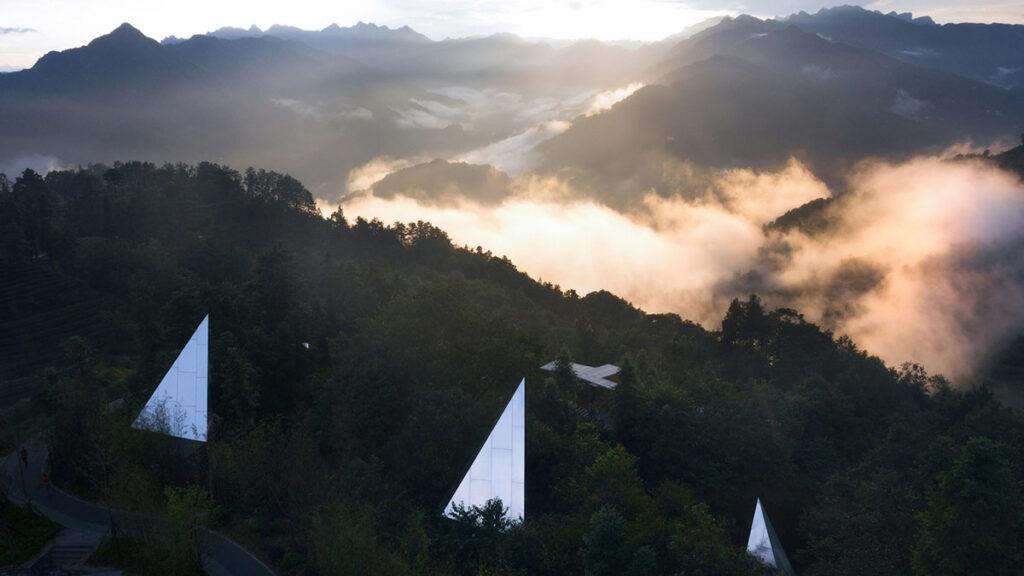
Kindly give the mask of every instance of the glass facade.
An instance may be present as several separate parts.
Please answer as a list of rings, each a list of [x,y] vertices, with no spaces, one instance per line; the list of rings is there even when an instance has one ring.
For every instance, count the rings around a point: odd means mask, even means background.
[[[747,546],[747,551],[763,564],[780,570],[786,574],[791,576],[795,574],[768,518],[764,511],[760,498],[757,501]]]
[[[525,517],[525,378],[520,384],[444,510],[450,516],[456,504],[468,508],[474,506],[482,507],[491,499],[499,498],[507,509],[507,518],[521,520]]]
[[[208,316],[206,316],[194,332],[135,421],[132,427],[154,431],[185,439],[205,442],[207,435],[208,367]]]

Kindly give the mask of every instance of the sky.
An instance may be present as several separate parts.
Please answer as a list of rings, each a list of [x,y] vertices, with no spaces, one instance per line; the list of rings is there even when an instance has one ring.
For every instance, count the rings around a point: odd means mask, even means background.
[[[603,40],[657,40],[715,15],[747,13],[762,17],[785,15],[801,10],[814,11],[829,4],[818,0],[433,0],[429,2],[410,0],[292,0],[288,2],[265,0],[89,0],[0,0],[0,70],[14,70],[29,67],[46,52],[80,46],[128,21],[148,36],[158,39],[171,35],[187,37],[225,26],[237,26],[285,24],[316,30],[333,23],[345,26],[361,21],[394,26],[408,25],[435,39],[509,32],[526,37],[569,38],[597,38]],[[881,10],[911,11],[932,16],[938,22],[1003,22],[1024,24],[1024,0],[838,0],[834,3],[854,3]]]

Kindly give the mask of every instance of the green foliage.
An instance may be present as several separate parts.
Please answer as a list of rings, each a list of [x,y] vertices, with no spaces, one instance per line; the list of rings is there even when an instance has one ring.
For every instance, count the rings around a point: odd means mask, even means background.
[[[724,576],[752,574],[759,572],[757,565],[747,556],[745,551],[728,544],[723,524],[712,515],[704,504],[694,504],[684,508],[678,519],[673,524],[670,534],[669,551],[672,563],[679,568],[680,573],[698,576]]]
[[[513,544],[521,527],[518,521],[507,518],[507,509],[499,499],[491,499],[483,506],[464,507],[457,504],[452,511],[452,518],[445,521],[439,539],[439,546],[447,551],[452,560],[452,569],[461,574],[494,573],[509,573],[513,567]]]
[[[30,559],[42,551],[43,547],[60,531],[60,526],[41,516],[31,513],[26,509],[16,506],[4,498],[0,502],[0,568],[7,567],[15,567]]]
[[[253,170],[243,175],[224,167],[127,163],[0,180],[0,265],[34,282],[77,288],[44,291],[31,302],[34,310],[101,310],[81,320],[52,328],[45,316],[19,315],[26,336],[70,335],[63,346],[25,346],[25,366],[52,365],[31,408],[50,420],[54,482],[115,507],[175,517],[176,571],[196,568],[195,533],[216,509],[218,525],[287,574],[645,574],[756,574],[743,548],[756,497],[770,498],[773,524],[800,573],[813,575],[940,573],[952,564],[944,550],[985,551],[996,574],[1017,538],[1024,423],[986,390],[962,391],[912,365],[896,371],[789,310],[770,310],[756,297],[732,303],[719,331],[710,331],[671,314],[647,315],[607,292],[581,296],[529,279],[504,258],[453,246],[445,233],[427,223],[397,224],[319,216],[306,190],[287,176]],[[522,376],[527,376],[527,522],[509,526],[497,502],[453,522],[440,512]],[[201,317],[211,317],[211,428],[205,448],[190,451],[173,439],[131,429],[131,422]],[[615,392],[582,386],[566,367],[573,356],[587,363],[617,362],[623,369]],[[992,522],[969,532],[953,528],[982,523],[978,510],[990,511]],[[557,357],[555,375],[538,369]]]
[[[180,563],[180,559],[173,557],[173,551],[158,541],[142,540],[121,536],[116,539],[108,538],[102,542],[97,550],[88,561],[88,565],[118,568],[123,570],[128,574],[152,574],[190,576],[201,576],[206,573],[197,565]]]
[[[590,520],[590,528],[583,540],[583,551],[585,571],[588,576],[603,576],[623,573],[629,565],[630,557],[629,551],[625,549],[626,535],[626,528],[625,521],[613,506],[606,506],[594,514]]]
[[[926,507],[921,515],[921,535],[913,559],[915,573],[920,575],[953,576],[972,574],[1008,575],[1020,573],[1024,555],[1020,545],[1024,538],[1024,490],[1005,446],[986,438],[971,438],[961,449],[948,469],[941,472],[928,495]]]
[[[311,550],[314,558],[313,566],[317,573],[341,576],[356,576],[364,574],[378,574],[382,576],[393,576],[412,573],[412,568],[398,551],[398,547],[380,541],[377,514],[369,505],[334,505],[314,517],[311,533]],[[417,539],[426,537],[419,530],[413,528],[406,535]],[[413,550],[421,549],[425,543],[415,541],[404,543]],[[414,553],[411,559],[414,563],[421,559]]]
[[[206,492],[198,487],[193,486],[186,488],[169,487],[166,491],[167,503],[167,516],[169,524],[168,538],[169,562],[169,575],[184,576],[201,571],[202,554],[201,539],[210,521],[213,510],[213,504]]]
[[[654,553],[649,546],[634,547],[631,543],[631,534],[624,519],[613,506],[604,506],[590,518],[590,529],[583,539],[583,551],[585,574],[589,576],[641,576],[656,572],[656,562]]]

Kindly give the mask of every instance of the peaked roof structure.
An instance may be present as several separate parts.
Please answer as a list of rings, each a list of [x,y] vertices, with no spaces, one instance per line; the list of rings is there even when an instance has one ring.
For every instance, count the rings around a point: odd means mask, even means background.
[[[781,570],[789,576],[796,575],[762,506],[760,499],[757,501],[750,534],[747,546],[747,551],[763,564]]]
[[[617,366],[610,364],[594,367],[588,365],[576,363],[571,363],[572,369],[577,378],[595,386],[608,389],[614,389],[619,383],[609,379],[617,374],[622,370]],[[557,366],[557,361],[553,361],[541,366],[541,369],[550,372],[554,372]]]
[[[474,506],[483,507],[490,499],[499,498],[507,510],[508,519],[525,519],[525,379],[523,379],[481,448],[478,454],[445,508],[445,514],[452,517],[455,505],[469,508]]]
[[[208,314],[198,326],[134,422],[133,428],[155,431],[180,438],[205,442],[207,437],[208,385]]]

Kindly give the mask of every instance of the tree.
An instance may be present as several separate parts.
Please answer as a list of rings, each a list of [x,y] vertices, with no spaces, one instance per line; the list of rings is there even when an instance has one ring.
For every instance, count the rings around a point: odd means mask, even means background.
[[[752,294],[747,302],[742,302],[737,299],[733,300],[722,322],[721,337],[722,344],[726,349],[747,348],[758,350],[763,350],[770,334],[770,322],[759,297]]]
[[[1020,574],[1024,560],[1024,550],[1020,547],[1024,539],[1024,494],[1010,459],[1007,447],[984,437],[974,437],[960,450],[950,467],[941,473],[927,497],[927,507],[920,517],[920,537],[913,554],[914,572],[921,576],[963,576],[983,574],[993,576],[1007,576]]]
[[[50,218],[53,213],[53,207],[45,181],[39,174],[30,169],[26,169],[20,177],[16,180],[11,192],[17,216],[29,247],[31,259],[36,259],[46,253],[48,249],[52,247],[55,234],[52,229]]]
[[[585,569],[587,576],[616,576],[625,573],[629,565],[630,553],[625,544],[627,537],[626,523],[624,519],[613,506],[607,505],[591,516],[589,530],[584,538],[582,551]]]
[[[29,252],[29,247],[21,224],[22,220],[14,197],[11,191],[10,183],[5,174],[0,173],[0,258],[14,260]]]
[[[255,385],[255,370],[246,355],[244,350],[232,332],[224,332],[216,338],[213,348],[214,356],[219,360],[210,366],[217,386],[214,390],[218,393],[220,402],[214,403],[224,407],[222,416],[234,426],[245,428],[253,425],[257,416],[257,410],[259,406],[259,390]]]
[[[615,508],[630,517],[646,512],[651,500],[644,490],[642,482],[636,469],[636,457],[629,453],[620,445],[616,445],[597,457],[584,473],[584,491],[589,502],[595,507],[601,503],[614,504]]]
[[[507,510],[500,499],[490,499],[484,506],[471,506],[467,507],[457,504],[453,507],[450,520],[444,520],[446,529],[442,545],[462,574],[481,574],[506,568],[509,562],[507,548],[510,537],[509,532],[521,529],[522,523],[506,518]]]
[[[670,536],[669,553],[675,573],[691,576],[746,576],[760,571],[755,563],[742,548],[731,545],[726,537],[723,524],[711,514],[706,505],[694,504],[683,509],[681,516],[675,523]]]
[[[171,553],[168,566],[173,576],[191,576],[201,569],[203,554],[201,543],[213,512],[213,504],[206,492],[198,487],[193,486],[186,488],[170,487],[165,492],[167,500],[167,514],[169,522],[169,547]]]
[[[329,215],[328,221],[333,229],[340,232],[348,231],[349,225],[341,207],[338,207],[334,212]]]
[[[572,367],[573,359],[567,347],[563,346],[560,350],[555,360],[554,369],[551,376],[552,381],[566,397],[573,397],[581,385],[576,377],[575,372]]]
[[[244,181],[244,185],[247,192],[251,195],[265,201],[278,202],[313,214],[317,211],[316,204],[310,192],[297,180],[291,176],[261,169],[257,170],[251,167],[246,170]]]
[[[394,576],[407,573],[409,569],[402,560],[391,548],[380,541],[377,515],[371,506],[336,504],[321,511],[313,518],[311,545],[313,556],[312,564],[318,574],[340,576],[356,576],[367,574]]]

